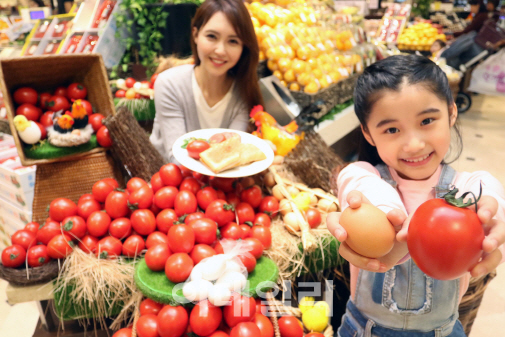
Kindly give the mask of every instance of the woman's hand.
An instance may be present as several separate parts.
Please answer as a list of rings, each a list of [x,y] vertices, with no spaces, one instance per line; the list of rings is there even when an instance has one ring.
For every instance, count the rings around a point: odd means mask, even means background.
[[[339,223],[340,213],[333,212],[328,214],[327,221],[327,226],[330,233],[336,237],[339,242],[341,242],[339,249],[339,254],[350,263],[358,268],[374,272],[384,272],[391,268],[392,266],[381,262],[380,259],[375,259],[363,256],[357,253],[349,247],[345,241],[347,238],[347,233],[343,227]],[[347,202],[351,208],[359,208],[362,203],[372,204],[360,191],[351,191],[347,196]],[[395,209],[387,213],[388,220],[392,223],[396,230],[399,230],[402,225],[405,222],[406,216],[402,211]]]

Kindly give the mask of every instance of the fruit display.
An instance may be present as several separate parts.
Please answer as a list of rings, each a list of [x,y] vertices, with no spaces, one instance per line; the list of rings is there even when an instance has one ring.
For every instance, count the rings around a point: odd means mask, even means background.
[[[439,39],[445,42],[446,40],[446,35],[442,33],[442,28],[438,25],[434,25],[430,23],[426,22],[421,22],[404,29],[398,40],[398,48],[402,50],[410,50],[429,51],[431,46],[435,40]]]
[[[125,79],[116,79],[113,83],[117,89],[113,95],[117,98],[124,98],[129,100],[134,99],[153,99],[154,95],[154,84],[157,78],[158,74],[153,74],[149,81],[138,81],[132,77],[129,77]]]
[[[396,43],[405,25],[410,14],[411,8],[411,4],[403,5],[398,4],[394,4],[388,7],[383,17],[377,33],[376,38],[378,42],[387,43]]]

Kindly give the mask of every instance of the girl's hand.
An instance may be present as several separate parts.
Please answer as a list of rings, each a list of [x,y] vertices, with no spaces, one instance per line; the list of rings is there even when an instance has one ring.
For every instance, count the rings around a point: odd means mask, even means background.
[[[341,242],[339,249],[339,254],[350,263],[358,268],[374,272],[385,272],[393,266],[382,263],[379,259],[368,258],[357,253],[349,247],[345,241],[347,238],[347,233],[343,227],[339,223],[340,213],[333,212],[328,214],[327,221],[327,226],[330,233],[336,237],[339,242]],[[367,198],[359,191],[351,191],[346,198],[350,208],[359,208],[362,203],[366,203],[371,204]],[[406,216],[402,211],[394,209],[387,214],[388,219],[396,229],[404,223]]]
[[[483,225],[484,231],[486,236],[483,241],[483,259],[470,271],[472,276],[475,277],[481,276],[494,270],[499,264],[502,258],[502,252],[497,248],[505,243],[505,223],[496,219],[492,219],[495,215],[498,209],[498,203],[495,198],[488,196],[482,196],[478,203],[478,210],[477,214]]]

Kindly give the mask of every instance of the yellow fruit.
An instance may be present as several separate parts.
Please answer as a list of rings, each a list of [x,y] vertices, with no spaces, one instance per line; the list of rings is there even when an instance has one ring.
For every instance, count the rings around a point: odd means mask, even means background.
[[[278,79],[282,81],[283,79],[282,73],[278,70],[275,70],[273,73],[273,75],[277,77]]]
[[[264,55],[263,51],[260,51],[259,54],[259,61],[264,61],[266,58],[265,53]]]
[[[328,316],[330,315],[331,311],[331,310],[327,302],[323,301],[317,301],[319,302],[315,303],[314,308],[320,310]]]
[[[254,27],[260,27],[260,24],[257,18],[253,17],[251,17],[251,21],[252,21]]]
[[[309,84],[310,80],[309,74],[305,73],[300,73],[297,79],[297,81],[301,86],[305,86]]]
[[[319,83],[320,83],[322,89],[327,88],[331,83],[331,77],[328,82],[328,77],[329,77],[328,75],[324,75],[323,77],[319,79]]]
[[[323,332],[328,325],[329,319],[325,312],[319,309],[311,308],[302,314],[302,321],[307,330],[314,332]]]
[[[312,81],[306,85],[304,89],[304,92],[307,93],[315,93],[319,90],[319,86],[316,81]]]
[[[302,314],[309,310],[309,309],[313,308],[315,299],[312,297],[303,297],[299,303],[299,306],[298,306]]]
[[[267,66],[269,70],[273,72],[277,70],[278,70],[278,66],[276,62],[274,60],[270,59],[267,62]]]
[[[311,58],[306,61],[310,66],[313,70],[314,69],[318,67],[318,63],[316,59],[312,58]]]
[[[311,50],[306,46],[300,46],[302,47],[298,48],[296,54],[299,59],[303,60],[307,60],[311,54]]]
[[[292,64],[291,60],[287,58],[280,58],[278,61],[278,67],[281,72],[286,72],[291,68],[291,64]],[[289,79],[288,81],[290,81]]]
[[[289,82],[293,82],[297,79],[296,78],[294,71],[291,69],[290,69],[286,71],[283,76],[285,80],[289,83]]]
[[[301,210],[305,211],[309,208],[311,195],[307,192],[299,192],[293,199],[293,201],[299,210]]]
[[[320,68],[316,68],[312,70],[312,74],[318,79],[321,79],[323,77],[323,73],[321,69]]]
[[[296,75],[300,75],[301,73],[305,72],[306,68],[305,62],[301,61],[297,59],[295,59],[292,64],[292,68]]]
[[[337,71],[333,71],[329,73],[330,78],[331,78],[333,83],[335,83],[339,81],[341,76],[339,72]]]
[[[291,83],[290,87],[289,85],[289,90],[294,91],[298,91],[300,90],[300,86],[299,84],[295,82],[296,83]]]

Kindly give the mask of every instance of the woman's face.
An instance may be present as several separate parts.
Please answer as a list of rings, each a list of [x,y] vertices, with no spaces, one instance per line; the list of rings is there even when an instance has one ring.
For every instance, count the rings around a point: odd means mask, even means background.
[[[489,2],[488,2],[486,6],[488,11],[492,12],[495,11],[495,5],[493,3]]]
[[[474,14],[477,14],[479,10],[480,6],[477,4],[472,4],[470,7],[470,12]]]
[[[210,74],[214,76],[221,76],[226,75],[228,71],[236,65],[240,58],[243,50],[243,44],[229,20],[223,12],[217,12],[209,19],[207,23],[198,30],[193,27],[193,35],[197,49],[198,56],[201,62],[200,65]]]

